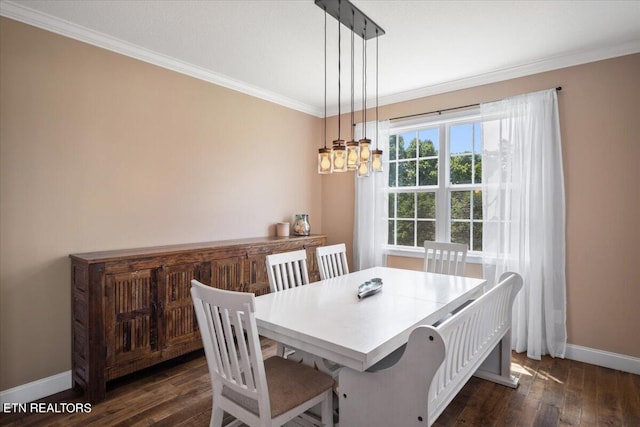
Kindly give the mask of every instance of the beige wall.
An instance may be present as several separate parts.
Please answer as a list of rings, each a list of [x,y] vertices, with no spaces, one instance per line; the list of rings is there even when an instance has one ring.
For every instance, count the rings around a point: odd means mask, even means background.
[[[3,18],[0,22],[0,341],[0,391],[70,369],[70,285],[68,253],[259,236],[275,233],[274,224],[300,212],[309,213],[314,232],[321,232],[320,178],[316,173],[315,157],[322,120],[277,105]]]
[[[514,95],[560,86],[559,101],[567,209],[567,326],[569,343],[640,358],[640,336],[637,329],[640,324],[640,281],[638,247],[640,240],[640,120],[640,53],[473,88],[381,107],[379,112],[382,119],[499,99]],[[353,175],[342,174],[322,178],[323,230],[333,242],[352,240],[353,204]],[[419,269],[421,260],[391,257],[390,265]],[[329,122],[329,136],[333,136],[336,119]]]
[[[299,212],[309,212],[313,231],[327,233],[330,243],[352,243],[354,176],[346,174],[319,177],[315,172],[315,154],[320,142],[322,120],[3,18],[0,22],[0,391],[70,369],[70,294],[68,253],[274,234],[273,224]],[[568,342],[640,358],[640,341],[635,327],[639,322],[640,281],[637,273],[640,207],[639,135],[640,55],[634,55],[382,107],[383,118],[479,102],[561,85],[560,104],[567,199]],[[408,268],[419,268],[421,260],[396,258],[390,263]],[[343,120],[343,136],[349,131],[347,120]],[[330,136],[336,120],[329,120]]]

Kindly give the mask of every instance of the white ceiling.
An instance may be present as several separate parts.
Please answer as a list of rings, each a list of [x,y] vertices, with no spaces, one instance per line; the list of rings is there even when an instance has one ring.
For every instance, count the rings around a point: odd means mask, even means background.
[[[310,0],[276,1],[194,1],[188,0],[138,1],[1,0],[0,7],[2,15],[84,41],[319,116],[324,115],[323,11]],[[376,1],[353,0],[354,4],[387,32],[379,40],[379,85],[380,105],[632,53],[640,52],[640,0],[626,1]],[[337,111],[337,21],[328,16],[328,113]],[[342,39],[342,110],[349,108],[350,36],[343,26]],[[369,43],[369,103],[375,95],[375,40]],[[361,39],[356,38],[357,99],[361,97]]]

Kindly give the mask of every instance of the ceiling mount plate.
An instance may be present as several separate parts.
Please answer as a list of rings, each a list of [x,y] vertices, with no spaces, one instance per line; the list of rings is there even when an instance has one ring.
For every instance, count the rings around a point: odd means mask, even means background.
[[[348,0],[315,0],[315,4],[332,16],[362,38],[366,40],[380,36],[385,34],[385,31]]]

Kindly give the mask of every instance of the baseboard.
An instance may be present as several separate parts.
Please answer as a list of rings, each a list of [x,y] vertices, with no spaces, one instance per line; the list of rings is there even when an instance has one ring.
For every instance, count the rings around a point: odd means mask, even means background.
[[[67,371],[6,390],[0,392],[0,404],[9,403],[26,403],[38,400],[51,395],[67,390],[71,388],[71,371]],[[565,357],[569,359],[600,366],[640,375],[640,358],[633,357],[605,351],[571,344],[567,344]]]
[[[567,344],[566,348],[565,357],[569,359],[622,371],[640,375],[640,358],[633,357],[591,348],[571,344]]]
[[[60,392],[70,389],[72,385],[72,375],[70,370],[61,373],[25,384],[9,389],[0,392],[0,404],[11,403],[29,403]]]

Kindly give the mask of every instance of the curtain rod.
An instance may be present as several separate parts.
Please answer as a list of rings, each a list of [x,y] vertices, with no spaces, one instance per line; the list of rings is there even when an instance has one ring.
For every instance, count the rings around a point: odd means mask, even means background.
[[[388,119],[391,121],[415,117],[437,113],[439,115],[445,112],[468,108],[475,107],[480,105],[480,103],[476,103],[474,104],[470,104],[462,106],[454,107],[426,112],[413,114],[409,115],[400,116]],[[556,91],[562,91],[562,86],[555,87]],[[494,101],[486,101],[489,102],[496,102]]]

